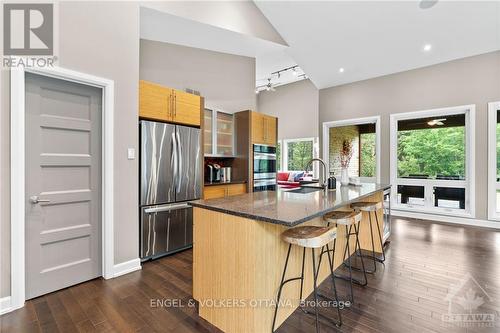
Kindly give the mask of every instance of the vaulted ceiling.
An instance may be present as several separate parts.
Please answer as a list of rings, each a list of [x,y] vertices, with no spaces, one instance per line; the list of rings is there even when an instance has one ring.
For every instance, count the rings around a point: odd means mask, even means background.
[[[440,1],[365,1],[289,1],[285,2],[273,1],[253,1],[289,46],[284,50],[304,71],[319,89],[417,68],[492,51],[500,49],[500,2],[496,1],[483,2],[479,1]],[[422,9],[423,5],[435,3],[430,8]]]

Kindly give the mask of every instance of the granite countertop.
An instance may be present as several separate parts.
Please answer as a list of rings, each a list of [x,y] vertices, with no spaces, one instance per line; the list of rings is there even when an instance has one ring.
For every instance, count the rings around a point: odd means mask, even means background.
[[[212,182],[214,183],[206,182],[205,181],[204,186],[211,186],[222,185],[239,184],[243,184],[248,182],[245,180],[233,180],[229,182]]]
[[[216,199],[194,201],[189,203],[193,206],[256,220],[292,227],[329,212],[344,206],[380,191],[390,188],[391,185],[370,183],[362,183],[361,186],[354,186],[340,187],[336,190],[330,190],[326,191],[321,190],[308,193],[292,193],[285,190],[256,192]]]

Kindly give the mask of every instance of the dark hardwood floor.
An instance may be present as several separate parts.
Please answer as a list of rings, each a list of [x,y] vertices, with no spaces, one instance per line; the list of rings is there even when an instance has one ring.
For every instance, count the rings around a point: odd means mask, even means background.
[[[390,244],[387,249],[385,266],[378,265],[377,273],[369,277],[367,288],[355,286],[355,305],[342,311],[344,323],[339,330],[326,320],[322,320],[321,328],[323,332],[500,332],[500,232],[488,229],[447,225],[417,220],[393,219],[393,231]],[[111,280],[97,279],[29,301],[24,308],[0,317],[1,332],[186,332],[218,332],[220,331],[198,316],[196,308],[191,306],[192,280],[192,251],[186,251],[175,255],[144,264],[142,270]],[[446,298],[452,284],[457,284],[468,272],[488,295],[482,295],[481,311],[494,315],[494,327],[479,327],[475,324],[469,328],[445,326],[441,315],[448,313],[448,302]],[[314,318],[298,309],[280,328],[278,332],[314,332]],[[160,307],[151,305],[151,299],[176,299],[183,304],[164,304]],[[339,281],[338,288],[341,295],[346,296],[348,292],[345,282]],[[335,316],[333,309],[321,309],[321,313],[330,316]],[[329,293],[329,284],[327,280],[320,287],[325,293]]]

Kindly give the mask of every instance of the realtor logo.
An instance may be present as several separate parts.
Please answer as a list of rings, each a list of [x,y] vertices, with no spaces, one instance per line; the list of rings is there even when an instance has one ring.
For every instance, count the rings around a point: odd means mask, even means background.
[[[53,4],[13,4],[3,4],[4,40],[4,56],[53,56],[54,42]]]
[[[448,302],[448,313],[442,315],[442,320],[447,326],[464,327],[494,327],[496,319],[496,314],[486,305],[493,300],[480,284],[468,273],[456,284],[449,285],[449,291],[444,300]]]

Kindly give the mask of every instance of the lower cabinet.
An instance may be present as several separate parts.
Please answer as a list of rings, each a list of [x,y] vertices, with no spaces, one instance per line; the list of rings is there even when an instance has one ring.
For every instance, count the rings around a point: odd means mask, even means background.
[[[204,199],[209,199],[220,198],[242,194],[246,193],[247,185],[243,183],[243,184],[212,185],[204,187]]]

